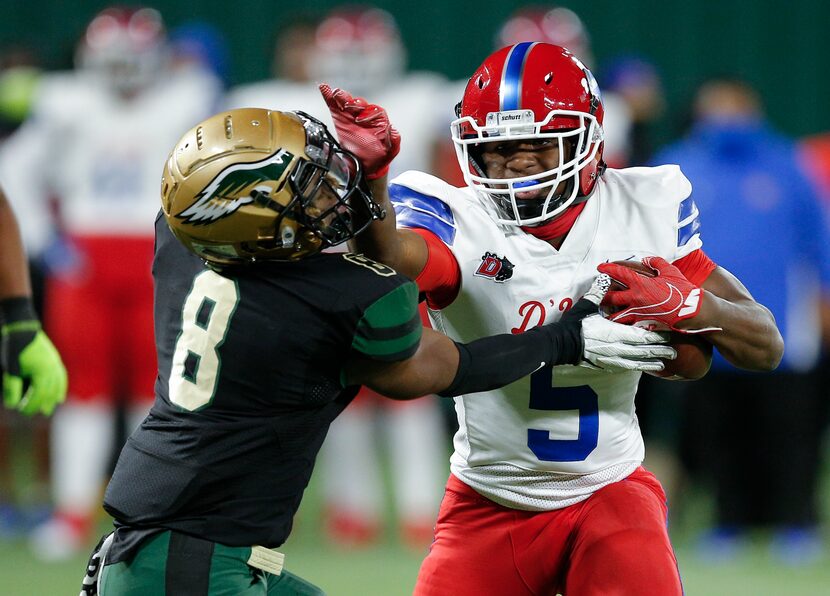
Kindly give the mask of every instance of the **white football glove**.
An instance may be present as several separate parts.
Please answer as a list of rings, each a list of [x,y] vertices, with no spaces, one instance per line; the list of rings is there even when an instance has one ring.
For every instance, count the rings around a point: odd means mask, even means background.
[[[666,345],[670,336],[666,333],[650,331],[613,322],[598,314],[589,316],[582,320],[582,332],[584,343],[584,350],[582,366],[607,370],[637,370],[647,372],[657,372],[664,369],[664,363],[659,359],[674,359],[677,354],[673,347]]]
[[[675,350],[667,344],[670,334],[646,330],[613,322],[598,314],[592,314],[582,319],[582,334],[584,346],[582,366],[594,369],[611,370],[637,370],[647,372],[656,372],[664,369],[664,363],[659,359],[674,359],[677,355]],[[606,274],[600,274],[583,297],[598,306],[611,286],[611,278]]]

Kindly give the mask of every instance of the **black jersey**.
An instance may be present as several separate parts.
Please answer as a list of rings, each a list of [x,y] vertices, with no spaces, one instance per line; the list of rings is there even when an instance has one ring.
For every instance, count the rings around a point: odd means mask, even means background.
[[[155,327],[158,361],[155,402],[147,418],[126,442],[105,496],[104,507],[119,523],[135,528],[168,528],[232,546],[261,545],[273,548],[285,542],[319,450],[330,424],[356,394],[358,387],[344,387],[341,377],[344,360],[356,352],[366,358],[391,361],[406,359],[416,351],[422,331],[415,284],[388,267],[356,254],[321,254],[294,262],[270,263],[218,272],[207,267],[174,238],[162,216],[156,221],[156,248],[153,270],[155,285]]]

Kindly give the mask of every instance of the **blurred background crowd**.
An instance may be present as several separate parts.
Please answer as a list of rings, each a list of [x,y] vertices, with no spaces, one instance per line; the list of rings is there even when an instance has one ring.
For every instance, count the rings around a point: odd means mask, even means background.
[[[471,71],[493,48],[528,40],[548,41],[571,49],[597,76],[605,101],[606,159],[612,168],[678,163],[693,185],[706,253],[745,282],[757,300],[772,309],[786,342],[785,360],[773,375],[737,372],[718,357],[704,381],[680,384],[645,377],[638,395],[638,411],[647,441],[647,462],[669,491],[671,523],[694,517],[689,550],[703,561],[723,563],[740,556],[760,528],[768,557],[783,566],[827,564],[830,502],[826,438],[830,397],[827,351],[830,341],[830,79],[830,43],[825,34],[830,5],[808,1],[791,3],[783,14],[777,2],[608,2],[525,5],[481,1],[475,10],[442,2],[383,2],[383,7],[320,1],[290,5],[266,0],[165,2],[143,7],[110,7],[104,2],[35,2],[0,9],[0,177],[20,221],[45,328],[63,355],[69,372],[69,397],[51,419],[24,419],[10,412],[0,413],[0,541],[26,546],[39,561],[59,561],[82,557],[94,543],[103,520],[100,495],[120,444],[150,407],[155,377],[150,266],[161,169],[169,149],[187,128],[219,109],[251,106],[305,111],[327,122],[329,115],[315,85],[325,81],[385,107],[404,140],[391,175],[417,168],[462,185],[447,128]],[[319,534],[332,544],[357,548],[392,541],[421,554],[428,545],[447,472],[453,421],[451,404],[435,398],[391,404],[364,392],[333,425],[315,476],[320,496]],[[707,504],[703,517],[686,513],[702,500]]]

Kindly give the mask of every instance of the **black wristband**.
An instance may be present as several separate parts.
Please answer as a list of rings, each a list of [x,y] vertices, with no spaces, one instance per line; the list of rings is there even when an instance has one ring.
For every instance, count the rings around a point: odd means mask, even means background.
[[[0,301],[0,325],[9,324],[22,321],[35,321],[39,320],[30,296],[26,296],[7,298]]]
[[[523,377],[546,365],[575,364],[580,361],[583,350],[580,319],[541,326],[517,335],[505,334],[483,338],[466,344],[456,343],[460,356],[458,369],[452,384],[438,394],[447,397],[489,390],[506,385]]]

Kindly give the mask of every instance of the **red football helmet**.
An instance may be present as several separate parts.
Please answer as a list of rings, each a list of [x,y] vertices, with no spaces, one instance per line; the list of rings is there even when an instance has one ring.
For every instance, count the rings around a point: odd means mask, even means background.
[[[498,212],[496,218],[500,223],[516,225],[534,225],[548,220],[559,214],[580,198],[589,196],[604,168],[602,160],[604,110],[598,86],[592,74],[574,55],[562,47],[544,43],[523,42],[497,51],[488,57],[470,78],[461,103],[456,108],[458,117],[451,125],[457,156],[467,184],[495,202]],[[537,174],[508,179],[489,178],[480,159],[482,144],[523,139],[553,139],[559,144],[559,163],[557,167]],[[531,187],[550,190],[542,198],[518,199],[516,194]]]
[[[78,49],[78,66],[99,73],[117,92],[130,94],[148,85],[158,73],[165,56],[166,33],[161,16],[157,10],[150,8],[136,8],[110,7],[97,14],[90,23]]]
[[[318,27],[315,36],[315,47],[310,68],[314,79],[361,94],[369,93],[403,74],[406,56],[404,47],[397,24],[391,14],[379,8],[358,6],[335,9]]]

